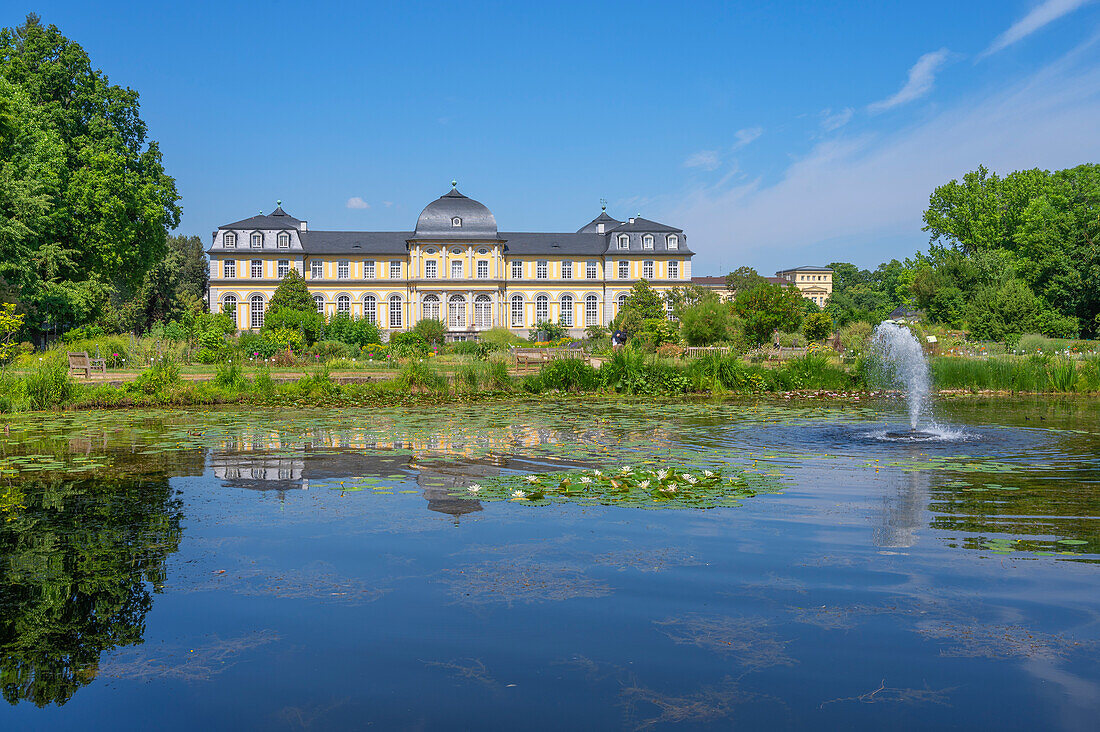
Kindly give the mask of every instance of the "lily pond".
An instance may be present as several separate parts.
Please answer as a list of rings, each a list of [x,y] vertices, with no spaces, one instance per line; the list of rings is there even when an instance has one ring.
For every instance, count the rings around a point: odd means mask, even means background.
[[[968,398],[936,405],[941,431],[927,441],[886,436],[906,420],[904,404],[886,401],[757,400],[672,402],[566,399],[397,409],[119,411],[19,416],[0,425],[0,729],[405,729],[915,728],[1094,729],[1100,710],[1100,400]]]

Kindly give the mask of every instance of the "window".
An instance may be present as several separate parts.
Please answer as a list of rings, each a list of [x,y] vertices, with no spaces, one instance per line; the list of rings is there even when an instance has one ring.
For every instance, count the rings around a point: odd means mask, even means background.
[[[654,276],[654,262],[651,260],[647,260],[643,262],[642,273],[643,278],[648,279],[652,279]]]
[[[277,236],[277,248],[289,248],[290,241],[290,237],[288,233],[284,232],[280,232]]]
[[[643,249],[653,250],[654,246],[654,237],[648,234],[643,237]]]
[[[535,317],[537,322],[549,321],[549,300],[547,296],[543,295],[539,295],[536,299]]]
[[[429,260],[425,262],[425,277],[429,279],[435,279],[438,275],[438,262],[435,260]]]
[[[597,262],[589,260],[586,264],[586,279],[596,279],[597,277],[598,269]]]
[[[324,312],[324,307],[325,303],[323,295],[314,295],[313,299],[317,312],[323,314]]]
[[[548,279],[548,261],[544,260],[540,260],[536,262],[536,278],[541,279]]]
[[[462,219],[459,217],[453,217],[451,221],[452,227],[458,228],[462,226]]]
[[[424,296],[422,304],[422,317],[425,319],[440,320],[440,301],[438,296],[431,294]]]
[[[426,249],[424,253],[428,255],[433,255],[437,252],[436,251],[433,247],[430,247]]]
[[[401,264],[401,260],[391,260],[389,264],[389,278],[394,279],[400,279],[402,270]]]
[[[599,324],[598,299],[596,295],[588,295],[585,299],[585,322],[586,326],[593,326]]]
[[[392,329],[397,329],[402,327],[402,302],[399,295],[391,295],[389,299],[389,327]]]
[[[476,278],[485,279],[489,277],[489,262],[485,260],[479,260],[476,265]]]
[[[671,250],[678,249],[678,236],[674,234],[668,236],[666,241],[667,243],[667,248]]]
[[[669,321],[675,321],[676,319],[674,313],[674,307],[672,299],[668,298],[666,301],[666,316]]]
[[[511,261],[511,275],[513,279],[523,279],[523,261]]]
[[[251,248],[262,248],[263,236],[260,232],[255,232],[251,234],[250,243]]]
[[[363,316],[369,323],[377,323],[377,298],[373,295],[368,295],[364,297],[363,308]]]
[[[667,274],[668,279],[679,279],[679,261],[670,261],[666,264],[668,269]]]
[[[374,260],[364,261],[364,279],[374,279],[376,275],[376,264]]]
[[[567,327],[573,327],[574,317],[574,299],[570,294],[562,295],[560,303],[561,307],[560,320],[561,324]]]
[[[251,260],[250,275],[251,278],[263,278],[263,260]]]
[[[619,260],[618,265],[618,279],[629,279],[629,262],[626,260]]]
[[[350,314],[351,309],[350,304],[350,297],[346,295],[342,295],[337,298],[337,312],[340,313]]]
[[[337,262],[337,279],[348,279],[350,275],[350,263],[346,260],[342,260]]]
[[[224,247],[229,248],[235,248],[237,240],[237,234],[230,232],[228,232],[223,235],[223,243]]]
[[[452,328],[465,328],[466,303],[463,295],[453,295],[449,301],[449,326]]]
[[[223,274],[225,278],[236,278],[236,260],[225,260],[223,263]]]
[[[477,329],[487,329],[491,327],[492,322],[492,307],[490,295],[481,294],[476,297],[474,303],[474,324]]]
[[[629,249],[629,236],[625,234],[621,234],[618,238],[618,249],[623,250]]]
[[[238,319],[237,306],[238,303],[235,295],[230,294],[224,297],[222,303],[222,312],[228,315],[232,321],[234,328],[237,328]]]
[[[628,297],[628,293],[621,293],[617,299],[618,312],[621,312],[627,301]]]
[[[290,264],[289,260],[278,260],[277,265],[277,277],[280,279],[284,278],[289,274]]]
[[[262,295],[253,295],[250,299],[250,327],[257,330],[263,326],[264,314],[264,301]]]
[[[523,327],[524,323],[524,298],[520,295],[514,295],[511,299],[511,323],[512,327]]]
[[[573,262],[569,261],[563,261],[561,267],[561,279],[572,279],[573,271]]]
[[[310,273],[311,279],[323,279],[323,270],[324,266],[322,261],[316,260],[311,260],[310,267]]]
[[[451,279],[463,279],[463,262],[460,260],[451,260]]]

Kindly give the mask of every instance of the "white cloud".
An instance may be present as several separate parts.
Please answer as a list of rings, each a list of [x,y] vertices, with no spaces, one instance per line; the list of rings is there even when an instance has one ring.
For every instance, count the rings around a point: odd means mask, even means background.
[[[362,198],[358,196],[355,196],[348,199],[345,206],[349,209],[369,209],[370,205]]]
[[[949,57],[949,51],[944,48],[939,50],[922,55],[909,70],[907,82],[900,90],[890,97],[868,105],[868,111],[875,113],[887,110],[920,98],[932,90],[936,73]]]
[[[707,171],[712,171],[719,167],[720,163],[718,152],[714,150],[703,150],[692,154],[683,163],[683,167],[690,168],[700,168]]]
[[[853,109],[849,107],[833,113],[831,108],[824,109],[820,114],[822,128],[828,132],[834,131],[847,124],[851,119],[854,113]]]
[[[993,42],[980,56],[984,57],[997,52],[1019,41],[1050,23],[1076,10],[1092,0],[1044,0],[1023,17],[996,38]]]
[[[744,147],[752,143],[762,135],[764,130],[760,127],[755,127],[751,128],[746,128],[738,130],[734,135],[736,140],[731,149],[735,151]]]
[[[750,264],[768,270],[811,261],[855,261],[873,265],[890,258],[908,256],[928,242],[920,221],[932,189],[983,164],[1001,173],[1035,167],[1055,169],[1100,159],[1100,136],[1095,134],[1096,120],[1100,118],[1100,68],[1095,47],[1090,43],[1012,85],[998,84],[909,127],[837,141],[825,140],[813,147],[807,155],[791,164],[776,183],[741,179],[696,190],[675,202],[664,201],[659,215],[685,228],[698,255],[696,271],[702,274],[719,265]]]

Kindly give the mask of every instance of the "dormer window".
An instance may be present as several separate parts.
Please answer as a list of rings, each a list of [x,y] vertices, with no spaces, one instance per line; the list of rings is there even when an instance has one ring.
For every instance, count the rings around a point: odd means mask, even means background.
[[[237,238],[236,233],[228,232],[223,235],[223,243],[224,247],[229,248],[236,248]]]
[[[462,226],[462,219],[459,217],[452,217],[451,222],[451,226],[457,228]]]
[[[277,236],[277,248],[289,248],[290,242],[290,238],[288,232],[280,232]]]
[[[251,248],[262,248],[263,239],[263,235],[259,232],[255,232],[251,234],[250,243]]]
[[[646,234],[643,238],[643,249],[647,249],[652,250],[654,247],[654,236]]]
[[[674,234],[667,237],[667,248],[671,250],[678,249],[678,236]]]
[[[618,248],[623,250],[629,249],[629,235],[623,234],[618,237]]]

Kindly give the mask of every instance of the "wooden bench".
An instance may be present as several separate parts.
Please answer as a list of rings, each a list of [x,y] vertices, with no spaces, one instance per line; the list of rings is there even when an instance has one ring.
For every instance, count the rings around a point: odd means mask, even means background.
[[[708,354],[713,354],[728,355],[732,352],[732,348],[727,346],[713,346],[709,347],[688,347],[684,349],[684,357],[689,358],[696,358]]]
[[[549,361],[550,357],[548,353],[549,349],[543,348],[513,348],[512,352],[518,366],[539,365],[543,364]]]
[[[76,372],[83,372],[84,378],[90,378],[92,371],[99,371],[105,374],[106,370],[106,364],[105,359],[99,358],[90,358],[86,352],[67,352],[69,375],[76,375]]]

